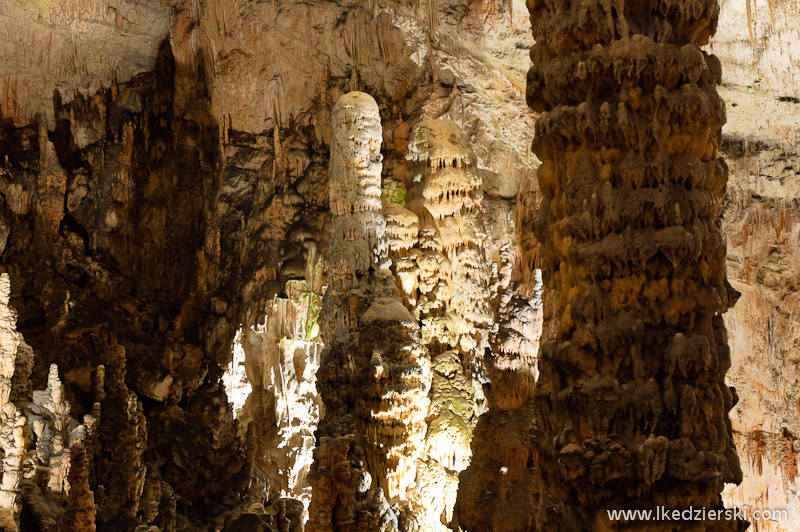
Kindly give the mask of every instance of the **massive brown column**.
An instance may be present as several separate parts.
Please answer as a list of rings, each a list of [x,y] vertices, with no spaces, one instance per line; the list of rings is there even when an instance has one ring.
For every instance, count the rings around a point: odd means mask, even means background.
[[[742,481],[728,414],[737,396],[723,381],[731,360],[722,315],[738,297],[725,278],[726,245],[719,228],[728,170],[717,154],[726,109],[716,90],[721,78],[720,61],[700,49],[714,32],[719,9],[715,0],[528,0],[535,40],[527,87],[528,104],[539,114],[533,150],[542,161],[538,176],[544,199],[535,225],[543,246],[544,281],[556,308],[557,334],[542,346],[536,395],[537,435],[536,447],[542,494],[537,529],[545,531],[654,530],[731,531],[743,525],[735,520],[610,522],[607,509],[700,508],[722,510],[722,483]]]

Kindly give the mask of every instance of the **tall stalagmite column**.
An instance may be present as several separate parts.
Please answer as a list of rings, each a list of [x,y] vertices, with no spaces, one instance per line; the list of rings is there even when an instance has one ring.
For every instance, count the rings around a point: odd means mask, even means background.
[[[540,114],[533,149],[542,162],[538,177],[544,198],[535,226],[543,247],[543,272],[557,312],[558,333],[542,347],[536,406],[539,433],[536,441],[542,496],[537,529],[546,531],[611,530],[607,508],[723,508],[720,495],[724,483],[742,481],[728,414],[737,396],[723,381],[731,362],[722,315],[738,296],[726,281],[724,236],[720,232],[721,201],[725,192],[728,170],[717,154],[726,109],[715,88],[722,76],[718,59],[700,50],[715,30],[719,8],[716,0],[528,0],[535,40],[527,92],[529,105]],[[741,524],[731,519],[673,524],[641,522],[615,523],[615,530],[738,530]]]
[[[10,305],[11,287],[10,278],[6,272],[0,275],[0,446],[4,453],[0,470],[2,477],[0,484],[0,526],[5,530],[13,531],[19,529],[19,516],[22,509],[22,490],[23,464],[27,441],[27,419],[14,402],[14,384],[19,384],[14,377],[19,364],[18,358],[32,359],[31,349],[16,330],[17,313]]]
[[[308,528],[311,532],[393,532],[408,517],[418,459],[422,456],[430,382],[430,363],[421,344],[417,323],[400,300],[392,273],[381,266],[379,246],[386,222],[381,214],[381,127],[378,107],[372,96],[355,91],[340,98],[332,113],[334,130],[329,175],[329,198],[332,215],[330,251],[327,258],[328,284],[320,314],[320,330],[324,346],[316,382],[326,410],[320,424],[310,479],[312,491]]]

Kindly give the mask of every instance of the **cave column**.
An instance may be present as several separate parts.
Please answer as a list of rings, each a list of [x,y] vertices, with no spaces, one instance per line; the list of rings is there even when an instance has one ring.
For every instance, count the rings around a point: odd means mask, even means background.
[[[538,530],[656,530],[655,525],[640,521],[609,523],[608,509],[703,508],[721,510],[723,483],[740,483],[742,476],[733,441],[729,412],[737,396],[723,381],[732,362],[722,315],[738,297],[726,280],[726,244],[719,225],[728,170],[717,154],[726,111],[716,89],[721,77],[720,60],[700,49],[715,31],[719,9],[717,0],[614,0],[610,1],[528,0],[535,42],[527,89],[528,104],[539,114],[533,150],[543,163],[538,174],[543,200],[535,225],[541,243],[545,289],[555,301],[557,332],[544,343],[540,354],[536,401],[538,432],[535,445],[541,491]],[[685,523],[695,531],[729,531],[741,529],[735,519]]]
[[[370,95],[354,91],[341,97],[332,113],[334,130],[329,166],[329,197],[331,212],[331,240],[327,260],[328,284],[319,318],[321,336],[324,344],[316,382],[326,411],[320,423],[311,475],[312,493],[308,529],[314,531],[368,532],[396,530],[406,518],[418,460],[422,452],[430,382],[430,363],[420,342],[417,323],[401,301],[392,272],[381,265],[387,248],[383,236],[385,222],[381,212],[382,133],[378,106]]]

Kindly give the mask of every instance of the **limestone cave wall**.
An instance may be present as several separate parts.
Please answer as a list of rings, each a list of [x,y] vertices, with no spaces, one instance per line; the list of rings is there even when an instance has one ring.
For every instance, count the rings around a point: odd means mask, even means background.
[[[553,262],[532,232],[541,197],[532,145],[538,115],[524,101],[533,41],[528,5],[520,0],[285,0],[0,0],[0,345],[0,438],[3,474],[0,480],[0,525],[11,530],[379,530],[528,530],[535,526],[541,474],[530,446],[540,428],[533,420],[540,331],[552,337],[560,322],[539,268]],[[727,382],[739,391],[730,426],[745,478],[723,492],[725,504],[790,509],[788,522],[758,522],[758,530],[789,531],[800,525],[798,462],[800,386],[797,379],[798,173],[800,4],[795,0],[723,0],[715,35],[703,49],[720,57],[725,120],[718,150],[730,168],[721,234],[727,242],[727,276],[741,297],[725,317],[732,358]],[[353,90],[370,95],[370,125],[340,119],[336,105]],[[341,173],[370,160],[371,178]],[[363,154],[351,144],[369,129]]]

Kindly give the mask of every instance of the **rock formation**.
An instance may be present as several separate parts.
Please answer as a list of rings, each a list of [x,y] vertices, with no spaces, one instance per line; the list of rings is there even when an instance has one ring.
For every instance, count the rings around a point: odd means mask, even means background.
[[[536,458],[540,473],[541,505],[537,519],[539,530],[602,530],[615,526],[641,530],[645,523],[610,524],[607,509],[668,507],[722,509],[722,483],[743,480],[728,414],[737,398],[723,380],[732,362],[722,315],[739,296],[728,284],[725,272],[725,242],[719,223],[728,170],[717,154],[726,111],[716,91],[721,75],[719,59],[700,50],[715,30],[719,7],[715,1],[657,6],[651,2],[624,3],[604,12],[600,4],[529,1],[535,44],[531,54],[534,64],[528,76],[527,100],[539,116],[533,150],[542,161],[538,179],[544,199],[536,224],[542,244],[545,285],[555,299],[556,337],[546,340],[541,351],[536,396],[537,431]],[[697,523],[697,530],[740,530],[743,524],[733,519]]]
[[[379,251],[385,225],[381,212],[381,126],[378,106],[368,94],[353,92],[341,97],[332,114],[334,128],[329,176],[329,191],[332,216],[328,285],[320,316],[321,336],[325,346],[317,379],[326,414],[320,422],[312,476],[313,492],[308,529],[312,531],[379,530],[397,530],[399,504],[409,501],[409,489],[413,486],[425,434],[430,369],[414,319],[399,299],[395,280],[390,271],[380,267]]]
[[[478,417],[485,408],[484,385],[488,385],[485,352],[495,349],[528,349],[527,354],[535,353],[538,336],[537,306],[516,292],[518,279],[512,279],[516,261],[513,212],[510,201],[496,190],[485,186],[476,156],[466,136],[454,121],[429,119],[416,125],[409,136],[408,163],[403,190],[405,207],[391,202],[383,205],[387,223],[389,258],[400,289],[407,299],[407,305],[421,325],[422,340],[429,351],[433,370],[424,457],[417,472],[416,511],[411,529],[446,530],[459,523],[454,514],[460,472],[470,464],[470,443]],[[474,447],[479,454],[485,453],[493,443],[482,439]],[[516,304],[520,304],[516,318],[508,312]],[[503,346],[513,336],[517,345]],[[497,177],[483,172],[496,183]],[[497,335],[500,321],[504,332]],[[484,190],[492,190],[489,197],[484,196]],[[482,480],[475,476],[477,489]]]
[[[418,239],[413,249],[404,254],[415,258],[417,275],[416,290],[412,292],[413,314],[421,324],[422,340],[428,347],[433,371],[424,458],[418,481],[419,511],[416,518],[422,530],[443,530],[452,522],[457,484],[457,473],[469,465],[472,430],[482,407],[483,395],[479,380],[484,372],[482,357],[490,323],[489,292],[490,272],[484,251],[486,236],[480,217],[482,213],[481,181],[477,171],[477,159],[465,135],[452,120],[427,120],[416,125],[409,136],[408,165],[405,182],[406,208],[415,214],[419,226]],[[398,276],[403,284],[402,259],[398,264]]]
[[[9,275],[4,272],[0,277],[0,354],[2,358],[2,375],[0,379],[0,398],[2,413],[0,417],[0,436],[4,455],[2,463],[2,480],[0,484],[0,524],[6,530],[13,531],[20,530],[20,515],[25,501],[41,530],[56,530],[60,523],[69,527],[76,523],[92,524],[90,529],[81,525],[74,530],[94,530],[95,507],[91,492],[88,488],[89,477],[88,462],[83,449],[83,441],[87,439],[87,429],[93,431],[92,417],[87,415],[87,425],[80,425],[70,414],[70,405],[65,398],[57,364],[50,365],[45,390],[31,390],[30,377],[34,361],[34,353],[16,329],[17,313],[10,305],[11,285]],[[61,503],[68,500],[68,510],[65,514]]]
[[[89,472],[88,460],[84,446],[81,442],[77,442],[71,446],[70,459],[69,483],[70,489],[69,502],[63,517],[61,530],[68,532],[93,532],[97,529],[95,525],[96,511],[93,493],[90,488],[88,476]]]
[[[793,288],[797,274],[797,255],[800,250],[797,195],[797,175],[800,163],[796,150],[786,150],[778,144],[754,145],[730,131],[723,139],[730,171],[723,229],[728,236],[728,271],[732,284],[741,294],[736,306],[725,315],[734,359],[728,378],[740,394],[740,400],[732,412],[734,435],[745,478],[739,486],[730,486],[725,495],[726,504],[757,509],[786,509],[789,513],[788,519],[754,519],[751,528],[771,532],[787,532],[800,525],[800,480],[796,473],[798,461],[796,437],[799,433],[795,374],[785,369],[796,365],[796,350],[792,347],[800,336],[800,327],[794,315],[799,294]]]
[[[233,399],[241,432],[253,432],[248,441],[248,453],[253,453],[252,466],[264,493],[257,494],[252,484],[249,492],[273,503],[279,499],[288,498],[303,502],[304,512],[311,501],[311,489],[307,478],[313,459],[312,453],[315,446],[315,432],[323,407],[316,385],[316,373],[319,367],[322,345],[319,340],[318,305],[321,295],[309,290],[310,281],[296,280],[287,283],[287,298],[277,298],[269,304],[262,322],[237,333],[231,370],[226,376],[232,380],[226,384],[227,395]],[[242,367],[244,375],[237,375],[235,365]],[[256,498],[253,503],[263,501]]]
[[[16,313],[9,305],[11,287],[9,276],[4,273],[0,278],[0,333],[0,417],[0,436],[4,455],[2,467],[2,480],[0,484],[0,525],[9,530],[17,530],[19,523],[19,516],[22,506],[21,496],[22,466],[23,456],[27,446],[27,420],[15,404],[11,402],[17,358],[26,358],[30,350],[16,330]]]
[[[541,196],[535,174],[539,162],[530,150],[536,118],[523,97],[533,41],[527,9],[522,0],[333,2],[224,0],[163,2],[118,0],[0,1],[0,272],[9,274],[19,342],[0,439],[7,447],[0,496],[7,500],[4,525],[18,513],[22,529],[48,530],[75,525],[88,528],[93,518],[97,530],[298,530],[306,517],[318,418],[340,388],[338,381],[318,390],[315,371],[323,351],[317,310],[337,306],[323,295],[331,270],[330,150],[334,134],[331,112],[341,95],[356,90],[371,94],[380,107],[382,174],[369,202],[387,226],[369,253],[373,272],[359,278],[360,318],[377,298],[400,299],[418,330],[409,330],[417,352],[385,346],[371,336],[393,328],[380,321],[353,327],[364,340],[358,355],[370,373],[359,429],[366,475],[358,475],[355,499],[379,526],[441,530],[521,527],[538,510],[529,481],[538,466],[517,443],[532,431],[529,381],[537,376],[537,329],[553,339],[564,314],[552,289],[542,289],[537,267],[554,268],[531,230]],[[741,396],[731,413],[734,440],[742,460],[745,481],[722,494],[726,505],[790,509],[791,518],[753,523],[761,531],[790,532],[800,527],[799,420],[797,285],[798,107],[797,0],[725,0],[707,51],[721,58],[727,119],[719,152],[731,167],[722,231],[728,242],[727,270],[741,300],[726,313],[732,366],[727,378]],[[478,161],[473,168],[429,170],[406,157],[414,126],[431,118],[455,121]],[[624,17],[632,31],[683,37],[692,28],[675,22],[648,29],[653,2],[602,3],[585,14],[586,27],[564,32],[569,16],[556,16],[548,35],[565,42],[579,35],[591,41],[604,17]],[[580,83],[553,89],[591,107],[615,100],[614,85],[596,85],[589,100]],[[661,3],[656,9],[702,19],[705,2]],[[407,392],[400,368],[431,367],[425,383]],[[419,170],[433,185],[429,199],[407,183]],[[461,240],[461,223],[469,241],[482,232],[481,250],[445,246]],[[339,463],[339,439],[327,441],[326,461]],[[546,56],[536,62],[552,80],[563,79]],[[409,413],[414,425],[401,427],[391,416]],[[648,81],[648,54],[634,87]],[[88,490],[79,456],[78,440],[85,451]],[[461,202],[463,214],[445,212]],[[613,79],[593,72],[592,81]]]

